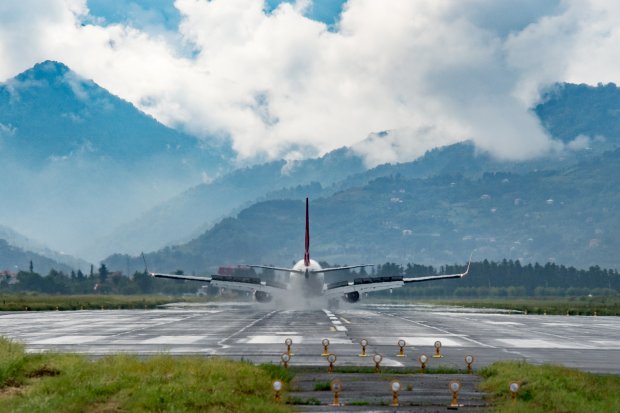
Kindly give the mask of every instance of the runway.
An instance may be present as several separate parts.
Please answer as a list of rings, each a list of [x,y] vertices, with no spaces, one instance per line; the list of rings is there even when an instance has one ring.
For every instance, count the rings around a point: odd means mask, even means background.
[[[360,339],[365,338],[369,343],[367,353],[371,356],[377,353],[383,356],[382,366],[418,366],[418,356],[423,353],[430,357],[429,367],[443,366],[465,368],[464,355],[474,355],[474,369],[500,360],[524,360],[534,364],[555,363],[588,371],[620,374],[620,317],[545,316],[514,314],[457,308],[419,305],[382,305],[364,304],[347,306],[336,310],[291,310],[275,309],[256,304],[217,303],[206,305],[170,305],[158,310],[118,310],[0,313],[0,334],[24,343],[29,352],[55,351],[84,353],[97,356],[113,353],[126,353],[144,355],[163,353],[178,355],[198,354],[248,360],[258,363],[278,363],[281,355],[286,349],[285,338],[293,339],[291,365],[327,365],[322,353],[321,339],[330,339],[329,352],[337,355],[336,367],[340,365],[374,366],[371,357],[360,357]],[[434,352],[433,343],[438,340],[442,343],[441,358],[431,358]],[[405,357],[399,357],[398,339],[406,340]]]

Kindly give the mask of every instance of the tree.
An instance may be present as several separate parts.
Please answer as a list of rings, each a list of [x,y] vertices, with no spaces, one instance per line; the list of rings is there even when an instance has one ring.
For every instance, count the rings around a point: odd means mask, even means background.
[[[107,279],[109,274],[109,272],[105,264],[102,263],[98,271],[99,277],[100,282],[104,284]]]

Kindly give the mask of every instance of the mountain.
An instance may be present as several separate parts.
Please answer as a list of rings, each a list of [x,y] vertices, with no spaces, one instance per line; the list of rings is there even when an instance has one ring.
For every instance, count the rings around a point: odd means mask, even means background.
[[[268,198],[270,192],[289,187],[305,189],[298,196],[299,200],[307,195],[305,184],[320,188],[324,185],[329,185],[366,169],[361,158],[348,149],[341,148],[319,158],[288,162],[280,160],[235,170],[209,183],[195,186],[176,197],[155,207],[136,220],[120,227],[108,236],[97,241],[99,245],[92,247],[98,251],[105,251],[109,254],[121,251],[134,254],[159,249],[174,243],[186,242],[199,235],[222,218],[262,198]]]
[[[46,275],[53,269],[69,274],[74,267],[71,267],[53,260],[45,256],[10,245],[4,240],[0,238],[0,271],[18,272],[19,271],[28,271],[31,261],[33,266],[33,270],[39,274]]]
[[[533,109],[550,134],[567,145],[550,153],[526,161],[510,162],[495,159],[488,153],[478,150],[471,140],[433,149],[415,161],[396,164],[385,164],[366,170],[353,151],[342,149],[317,160],[299,161],[293,171],[283,175],[284,161],[273,162],[235,171],[210,184],[202,184],[161,205],[157,206],[137,220],[124,226],[110,236],[117,241],[114,245],[119,251],[134,253],[146,250],[153,250],[175,243],[182,243],[203,232],[219,219],[256,200],[296,199],[324,197],[352,188],[366,185],[373,180],[385,176],[397,175],[407,178],[425,178],[444,175],[460,175],[470,178],[478,178],[487,172],[523,173],[533,171],[556,170],[567,168],[580,162],[597,156],[619,144],[617,140],[620,124],[616,118],[616,108],[620,106],[620,91],[612,84],[593,87],[585,85],[558,84],[544,94],[541,102]],[[580,146],[575,144],[579,136],[589,136]],[[106,238],[102,244],[112,245]],[[380,137],[380,133],[372,136]]]
[[[231,149],[208,139],[200,140],[164,126],[129,103],[111,94],[92,81],[82,78],[60,62],[46,61],[0,84],[0,155],[4,178],[0,187],[0,222],[54,249],[74,254],[79,251],[88,259],[97,259],[97,255],[82,249],[85,244],[156,205],[201,182],[204,175],[215,176],[230,169],[228,160],[232,155]]]
[[[90,80],[82,78],[62,63],[46,60],[0,85],[0,125],[3,154],[20,159],[20,163],[39,168],[55,161],[84,157],[91,161],[102,160],[129,164],[160,156],[167,156],[181,172],[197,166],[213,174],[224,162],[216,147],[205,147],[195,138],[164,126],[151,117],[138,110],[131,104],[113,95]]]
[[[552,136],[564,142],[569,142],[582,135],[592,138],[601,137],[608,142],[616,145],[620,143],[620,90],[614,83],[593,85],[560,83],[555,85],[544,93],[541,102],[533,109],[544,126]]]
[[[599,266],[617,268],[620,264],[615,254],[620,246],[620,222],[617,218],[620,193],[617,189],[620,185],[620,148],[561,170],[520,173],[488,173],[476,179],[459,176],[440,176],[423,179],[394,176],[377,178],[365,186],[342,191],[325,198],[311,200],[312,250],[313,257],[335,264],[366,262],[383,263],[387,261],[439,264],[465,261],[474,249],[476,259],[518,259],[524,262],[555,262],[580,267]],[[227,263],[258,263],[287,265],[303,253],[303,202],[296,200],[276,200],[258,203],[242,211],[234,218],[225,219],[191,242],[146,255],[152,269],[160,271],[184,270],[202,272]],[[106,261],[110,268],[127,268],[127,257],[113,256]]]
[[[64,267],[71,268],[75,270],[80,269],[85,272],[90,267],[90,263],[78,258],[69,255],[56,252],[39,243],[28,238],[5,226],[0,225],[0,240],[5,241],[10,247],[15,247],[28,253],[34,253],[63,265]],[[3,261],[0,260],[0,268],[2,267]]]

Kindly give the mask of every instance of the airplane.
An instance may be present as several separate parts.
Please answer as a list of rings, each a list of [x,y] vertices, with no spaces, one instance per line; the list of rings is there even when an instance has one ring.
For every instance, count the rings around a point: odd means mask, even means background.
[[[327,299],[331,307],[337,307],[340,298],[349,303],[357,303],[363,293],[399,288],[411,283],[458,278],[462,278],[469,273],[471,261],[471,255],[466,269],[464,273],[423,276],[419,277],[395,276],[364,277],[355,279],[331,283],[325,283],[325,274],[331,272],[373,266],[373,264],[367,264],[322,268],[318,262],[310,258],[310,244],[309,201],[306,197],[305,236],[305,243],[304,256],[291,268],[263,265],[246,265],[246,267],[286,272],[290,273],[289,282],[285,283],[269,280],[262,280],[258,277],[226,275],[194,276],[148,272],[152,277],[183,280],[199,281],[217,287],[248,292],[253,294],[255,300],[260,303],[270,302],[274,298],[290,297],[294,293],[299,294],[299,298],[308,299],[315,297],[323,297]]]

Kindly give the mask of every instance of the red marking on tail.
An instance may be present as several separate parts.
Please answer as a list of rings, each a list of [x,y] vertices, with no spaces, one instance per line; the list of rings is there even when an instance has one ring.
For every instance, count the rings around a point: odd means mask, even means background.
[[[309,215],[308,198],[306,198],[306,217],[305,238],[305,245],[304,260],[304,264],[306,267],[310,265],[310,255],[309,251],[310,245],[309,224]]]

